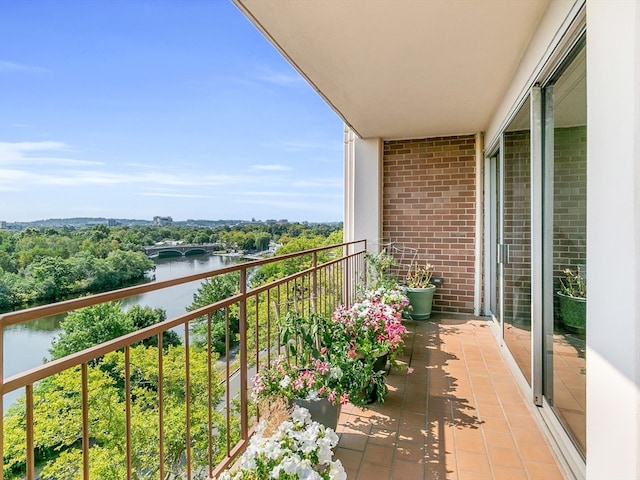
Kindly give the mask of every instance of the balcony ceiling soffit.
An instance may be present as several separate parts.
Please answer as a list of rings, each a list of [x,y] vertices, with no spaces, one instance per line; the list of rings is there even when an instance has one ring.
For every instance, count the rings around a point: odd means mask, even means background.
[[[408,0],[388,1],[352,0],[348,1],[234,0],[236,4],[314,87],[343,119],[363,138],[416,138],[479,132],[486,128],[512,78],[550,0],[487,0],[479,1],[457,0]]]

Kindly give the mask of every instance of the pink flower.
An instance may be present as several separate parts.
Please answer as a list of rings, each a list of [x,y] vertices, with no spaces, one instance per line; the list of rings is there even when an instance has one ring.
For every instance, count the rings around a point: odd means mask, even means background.
[[[414,372],[414,368],[412,367],[408,367],[407,372],[407,374],[412,374]]]
[[[337,393],[336,393],[335,389],[331,391],[327,398],[332,404],[335,401]]]
[[[324,361],[317,361],[315,364],[315,368],[318,373],[322,375],[323,375],[329,372],[329,366],[328,362]]]

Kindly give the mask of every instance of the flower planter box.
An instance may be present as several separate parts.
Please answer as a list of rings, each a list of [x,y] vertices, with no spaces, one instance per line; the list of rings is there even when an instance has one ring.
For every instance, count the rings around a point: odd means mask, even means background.
[[[311,400],[297,399],[291,399],[291,403],[307,409],[311,415],[312,420],[321,424],[328,428],[332,428],[334,431],[336,430],[341,409],[341,405],[338,403],[334,405],[328,399],[324,398],[316,400]]]

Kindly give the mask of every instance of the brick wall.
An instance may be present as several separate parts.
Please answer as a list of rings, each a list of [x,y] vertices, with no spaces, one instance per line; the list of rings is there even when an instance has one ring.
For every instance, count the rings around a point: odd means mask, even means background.
[[[504,137],[504,161],[505,165],[504,180],[504,243],[509,246],[509,262],[504,265],[504,312],[505,322],[512,323],[527,329],[531,320],[531,174],[530,133],[528,129],[523,131],[505,132]]]
[[[584,276],[586,272],[586,190],[587,182],[586,127],[556,128],[554,132],[554,268],[555,281],[554,286],[557,291],[560,287],[559,279],[564,277],[563,271],[567,268],[575,270],[580,267]]]
[[[427,261],[435,266],[434,274],[444,278],[444,284],[437,288],[433,307],[434,311],[473,313],[474,293],[475,203],[476,198],[475,181],[475,136],[456,136],[414,140],[385,141],[383,159],[383,239],[417,249],[418,261]]]

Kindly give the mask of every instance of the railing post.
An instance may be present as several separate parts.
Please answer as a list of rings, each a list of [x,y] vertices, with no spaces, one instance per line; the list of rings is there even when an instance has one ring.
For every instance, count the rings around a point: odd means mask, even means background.
[[[347,256],[345,259],[345,273],[343,279],[343,288],[345,293],[345,297],[344,302],[346,305],[350,305],[351,289],[353,288],[351,280],[351,267],[350,269],[351,262],[351,258],[350,254],[351,254],[350,247],[347,250]]]
[[[313,265],[312,287],[311,304],[313,313],[316,313],[316,300],[318,297],[318,292],[317,290],[318,286],[318,282],[317,277],[318,267],[317,252],[314,251],[313,256],[312,267]]]
[[[241,432],[241,438],[245,440],[248,439],[248,397],[247,393],[248,385],[248,374],[247,367],[248,363],[247,340],[247,310],[246,306],[247,280],[247,269],[245,267],[240,269],[240,293],[241,295],[239,309],[240,358],[240,376]]]

